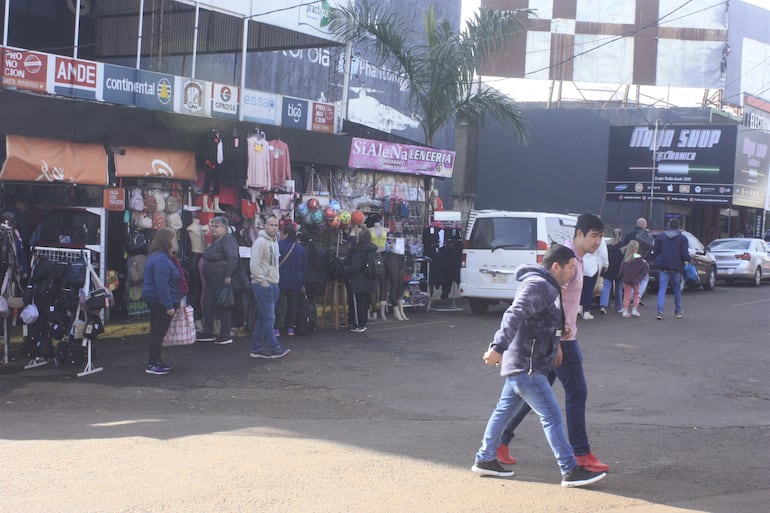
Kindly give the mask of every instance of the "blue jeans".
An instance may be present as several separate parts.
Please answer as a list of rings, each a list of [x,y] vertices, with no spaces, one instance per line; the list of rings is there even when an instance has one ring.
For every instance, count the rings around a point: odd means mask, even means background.
[[[260,352],[264,350],[264,343],[267,343],[271,351],[276,352],[280,351],[281,347],[274,334],[275,320],[275,307],[279,297],[280,291],[278,285],[270,285],[267,287],[252,283],[252,291],[256,301],[256,318],[252,340],[252,352]]]
[[[569,440],[574,450],[575,455],[586,455],[591,451],[586,430],[585,411],[587,396],[587,387],[582,362],[582,353],[576,339],[572,341],[562,341],[561,345],[563,353],[562,364],[555,372],[565,391],[565,410]]]
[[[607,308],[609,305],[609,301],[612,287],[615,286],[614,305],[615,310],[622,308],[622,285],[619,279],[615,280],[604,278],[602,292],[599,303],[601,307]]]
[[[658,276],[658,287],[657,312],[661,314],[664,312],[665,297],[667,288],[670,282],[673,291],[676,314],[682,312],[681,297],[681,289],[682,273],[674,271],[664,271],[660,270]]]
[[[514,414],[520,399],[526,401],[539,417],[547,440],[557,460],[562,476],[568,473],[576,467],[576,460],[571,446],[565,434],[560,407],[555,397],[547,376],[539,373],[520,373],[511,376],[507,376],[497,405],[488,422],[480,448],[475,458],[475,462],[491,461],[496,459],[496,450],[499,445],[502,432]]]

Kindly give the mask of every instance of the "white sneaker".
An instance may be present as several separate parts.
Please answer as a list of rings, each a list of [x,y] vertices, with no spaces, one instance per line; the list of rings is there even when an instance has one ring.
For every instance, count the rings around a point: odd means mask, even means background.
[[[631,313],[632,316],[636,317],[640,317],[640,313],[639,313],[638,309],[634,308]]]
[[[586,311],[582,315],[583,320],[593,320],[594,318],[594,317],[591,313]]]
[[[607,309],[604,307],[600,307],[600,313],[603,313],[601,314],[606,315],[607,313]]]
[[[621,315],[624,318],[630,318],[631,316],[631,315],[628,311],[624,310]]]

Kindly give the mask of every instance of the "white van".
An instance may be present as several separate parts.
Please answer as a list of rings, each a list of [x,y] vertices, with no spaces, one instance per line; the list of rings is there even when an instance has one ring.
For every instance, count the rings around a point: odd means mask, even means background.
[[[525,263],[540,263],[546,250],[554,243],[563,244],[574,237],[577,216],[537,212],[515,212],[495,210],[475,210],[470,213],[466,229],[460,276],[460,293],[469,300],[471,310],[477,314],[486,312],[489,306],[500,301],[511,302],[519,283],[515,277],[516,268]]]

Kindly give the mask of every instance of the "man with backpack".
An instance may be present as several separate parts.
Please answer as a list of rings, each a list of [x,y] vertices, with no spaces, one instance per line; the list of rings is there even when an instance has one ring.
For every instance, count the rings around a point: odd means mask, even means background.
[[[377,284],[375,254],[377,254],[377,247],[371,241],[371,233],[367,228],[362,226],[357,233],[356,242],[352,244],[347,257],[349,321],[350,331],[360,333],[366,331],[370,301],[370,297],[376,290]]]

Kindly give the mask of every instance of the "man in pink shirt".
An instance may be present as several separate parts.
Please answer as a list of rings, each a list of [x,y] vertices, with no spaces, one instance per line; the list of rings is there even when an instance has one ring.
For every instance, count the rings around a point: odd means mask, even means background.
[[[587,389],[582,362],[582,354],[577,339],[577,319],[583,282],[583,255],[596,251],[601,243],[604,230],[604,224],[599,216],[587,211],[578,217],[573,241],[567,241],[564,245],[573,250],[576,256],[576,275],[562,289],[562,305],[565,316],[565,327],[561,340],[563,356],[562,364],[550,377],[551,384],[557,376],[565,390],[565,407],[569,440],[573,448],[578,465],[595,472],[605,472],[609,470],[609,466],[602,462],[592,454],[586,430],[585,411]],[[529,410],[524,401],[504,431],[497,453],[499,462],[507,464],[515,464],[515,459],[509,453],[507,445],[513,437],[515,429]]]

